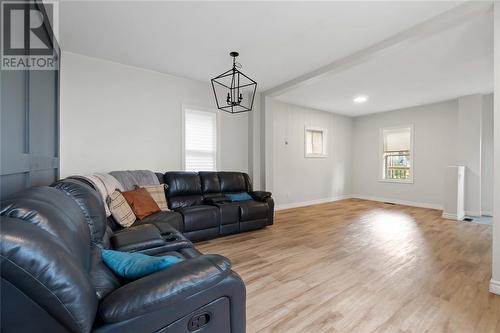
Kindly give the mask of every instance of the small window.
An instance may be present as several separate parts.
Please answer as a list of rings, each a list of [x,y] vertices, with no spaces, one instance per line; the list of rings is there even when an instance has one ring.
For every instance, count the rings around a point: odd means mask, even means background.
[[[216,112],[202,111],[185,108],[184,112],[184,169],[187,171],[216,171],[217,165],[217,117]]]
[[[327,157],[326,150],[326,129],[310,128],[305,128],[305,157]]]
[[[412,138],[412,126],[406,126],[408,127],[382,129],[381,133],[382,147],[382,181],[399,182],[404,182],[409,183],[413,182],[413,172],[412,168],[413,162],[413,154],[412,149],[413,145]]]

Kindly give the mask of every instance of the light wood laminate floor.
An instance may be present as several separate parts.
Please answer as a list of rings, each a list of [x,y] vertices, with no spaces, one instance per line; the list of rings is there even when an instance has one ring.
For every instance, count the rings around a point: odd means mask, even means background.
[[[406,332],[500,332],[500,297],[489,293],[488,288],[491,271],[491,226],[445,220],[440,217],[441,211],[350,199],[342,201],[276,212],[274,225],[264,229],[199,243],[197,247],[204,253],[219,253],[231,259],[234,270],[242,276],[247,288],[247,332]]]

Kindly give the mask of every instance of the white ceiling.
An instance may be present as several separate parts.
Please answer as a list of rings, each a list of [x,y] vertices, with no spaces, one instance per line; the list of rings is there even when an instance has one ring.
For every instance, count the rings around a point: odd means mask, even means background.
[[[436,102],[476,93],[488,93],[493,91],[493,16],[491,10],[458,26],[420,40],[371,58],[367,61],[345,70],[325,75],[311,84],[299,86],[276,97],[286,102],[347,115],[354,116],[397,109]],[[369,95],[369,101],[364,104],[354,104],[352,98],[357,95]]]
[[[457,6],[460,2],[435,1],[341,2],[210,2],[112,1],[61,1],[60,6],[60,43],[63,50],[208,82],[213,77],[229,69],[231,62],[228,53],[233,50],[239,51],[243,71],[258,82],[260,91],[266,90],[344,57]],[[451,73],[469,59],[474,64],[466,67],[471,70],[481,66],[475,56],[476,52],[460,45],[464,40],[471,43],[477,37],[481,41],[490,37],[472,36],[468,34],[479,29],[487,30],[482,23],[481,27],[469,28],[449,35],[450,40],[430,40],[428,45],[445,45],[450,49],[425,50],[425,46],[416,47],[414,51],[389,59],[378,59],[338,76],[327,78],[328,87],[320,89],[313,87],[293,91],[279,98],[327,110],[359,113],[358,109],[349,108],[347,101],[354,93],[363,92],[371,95],[370,103],[364,106],[365,110],[377,110],[390,100],[391,106],[400,104],[408,94],[401,94],[401,85],[406,85],[406,91],[427,93],[426,81],[415,81],[410,85],[401,77],[418,74],[432,58],[436,69],[440,63],[448,69],[442,73]],[[467,77],[474,76],[473,83],[483,87],[473,73],[461,72]],[[456,79],[456,75],[451,78],[441,78],[440,84]],[[392,102],[388,96],[396,97],[399,102]],[[391,62],[398,67],[386,68]],[[433,80],[444,74],[435,73]],[[479,50],[483,52],[483,45],[476,45]],[[422,75],[412,77],[420,79]],[[457,56],[461,61],[454,61]]]

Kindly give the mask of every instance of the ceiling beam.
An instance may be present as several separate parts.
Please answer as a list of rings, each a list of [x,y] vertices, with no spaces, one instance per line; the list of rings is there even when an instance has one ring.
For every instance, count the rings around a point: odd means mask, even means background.
[[[493,1],[467,1],[465,3],[403,31],[384,40],[343,58],[334,61],[318,69],[295,78],[263,92],[263,96],[275,97],[297,88],[317,82],[326,76],[346,70],[381,55],[399,48],[404,48],[427,37],[447,30],[463,23],[475,17],[480,14],[492,10],[493,6]]]

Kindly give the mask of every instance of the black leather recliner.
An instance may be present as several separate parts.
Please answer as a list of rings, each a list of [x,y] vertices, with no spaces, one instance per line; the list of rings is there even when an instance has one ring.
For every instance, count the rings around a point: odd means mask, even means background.
[[[167,185],[166,196],[170,209],[181,214],[183,222],[182,231],[189,240],[199,240],[261,228],[273,224],[274,202],[269,192],[259,191],[253,191],[251,182],[248,174],[239,172],[166,172],[163,179]],[[225,198],[225,194],[247,192],[252,196],[253,200],[241,202],[230,202]]]
[[[20,193],[2,202],[0,211],[1,243],[0,255],[1,283],[1,332],[191,332],[203,327],[198,331],[208,333],[245,332],[245,287],[239,276],[232,271],[229,260],[219,255],[202,255],[175,229],[164,223],[162,231],[153,224],[142,224],[114,234],[107,225],[103,206],[97,193],[87,185],[70,179],[56,182],[50,187],[33,188]],[[152,255],[174,255],[184,259],[181,263],[134,281],[129,281],[118,277],[101,261],[100,247],[146,253]]]

